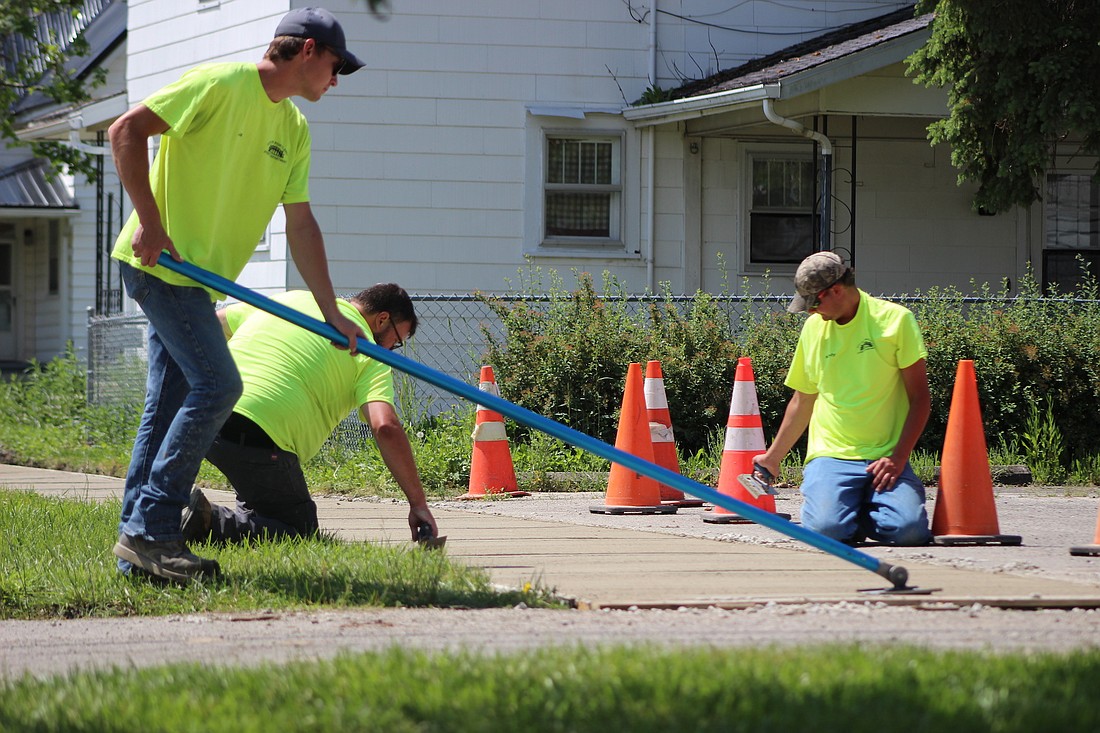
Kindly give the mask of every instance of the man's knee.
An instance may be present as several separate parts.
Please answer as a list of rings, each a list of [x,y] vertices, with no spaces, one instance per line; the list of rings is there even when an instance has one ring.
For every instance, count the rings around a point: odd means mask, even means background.
[[[843,518],[834,516],[824,517],[819,517],[804,511],[801,518],[801,522],[804,527],[822,535],[841,542],[851,541],[857,533],[857,522],[852,518]]]
[[[883,543],[896,546],[923,546],[929,544],[932,538],[926,516],[921,516],[893,527],[881,527],[877,528],[878,539]]]

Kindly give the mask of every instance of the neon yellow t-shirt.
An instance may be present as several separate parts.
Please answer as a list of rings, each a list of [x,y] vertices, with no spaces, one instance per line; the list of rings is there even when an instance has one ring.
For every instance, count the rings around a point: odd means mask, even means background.
[[[817,396],[810,423],[806,461],[822,456],[854,460],[874,460],[890,454],[898,442],[908,411],[908,398],[900,371],[928,356],[914,315],[902,306],[872,297],[860,290],[860,303],[855,317],[844,326],[812,314],[804,324],[785,384],[792,389]]]
[[[142,102],[168,125],[150,172],[150,182],[166,230],[182,258],[230,279],[236,279],[255,250],[278,203],[299,203],[309,201],[310,135],[307,121],[290,99],[272,102],[264,90],[255,63],[221,63],[198,66]],[[111,256],[176,285],[197,286],[194,281],[161,267],[144,269],[130,246],[139,223],[135,212],[120,232]],[[225,298],[211,290],[212,298]]]
[[[234,410],[258,424],[280,448],[296,454],[303,463],[316,454],[337,424],[357,408],[370,402],[381,401],[394,404],[392,368],[362,354],[351,356],[322,337],[247,304],[233,304],[225,312],[232,335],[229,347],[240,372],[244,386],[243,393]],[[312,294],[307,291],[291,291],[272,298],[288,307],[318,319],[323,319]],[[362,327],[369,339],[370,331],[363,317],[351,303],[338,299],[337,304],[343,314]]]

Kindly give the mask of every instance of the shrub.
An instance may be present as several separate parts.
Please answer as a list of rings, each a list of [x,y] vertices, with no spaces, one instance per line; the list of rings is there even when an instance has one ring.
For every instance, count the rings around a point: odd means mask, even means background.
[[[499,337],[484,328],[488,363],[492,363],[503,398],[605,441],[614,443],[627,367],[632,362],[660,361],[680,448],[692,453],[704,448],[712,432],[726,424],[738,357],[752,356],[765,425],[775,431],[787,400],[782,384],[801,322],[797,317],[761,306],[749,298],[722,301],[703,291],[686,301],[669,295],[642,298],[627,296],[616,280],[605,276],[605,295],[597,296],[591,275],[580,272],[578,289],[569,293],[561,287],[560,280],[554,280],[547,294],[518,301],[481,297],[502,322],[504,335]]]
[[[483,299],[503,322],[503,337],[485,331],[488,363],[493,363],[504,398],[608,442],[614,441],[627,364],[660,359],[679,447],[688,456],[706,448],[710,437],[725,425],[738,357],[751,356],[766,438],[771,439],[778,427],[791,392],[783,384],[804,317],[784,312],[788,296],[720,297],[701,292],[688,299],[670,296],[629,297],[612,278],[605,276],[604,295],[597,295],[591,276],[582,272],[577,291],[565,291],[559,279],[524,300]],[[933,411],[918,448],[936,456],[942,448],[959,359],[974,360],[988,445],[1020,446],[1019,437],[1034,433],[1036,424],[1027,424],[1032,408],[1051,411],[1042,428],[1049,436],[1056,430],[1064,445],[1063,456],[1051,458],[1061,466],[1087,474],[1100,441],[1096,417],[1100,412],[1100,304],[1093,279],[1070,297],[1046,297],[1030,275],[1021,282],[1021,294],[1015,298],[981,285],[969,296],[954,288],[934,289],[903,300],[914,311],[929,350],[928,369]]]

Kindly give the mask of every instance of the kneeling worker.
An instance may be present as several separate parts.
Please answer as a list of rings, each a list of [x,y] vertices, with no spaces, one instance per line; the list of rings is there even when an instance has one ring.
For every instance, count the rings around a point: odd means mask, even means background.
[[[785,383],[794,391],[773,444],[754,461],[774,475],[779,475],[780,462],[808,427],[808,447],[801,489],[804,499],[801,518],[803,526],[842,542],[855,543],[870,539],[886,544],[910,546],[927,544],[931,538],[925,506],[925,489],[908,461],[930,415],[930,400],[925,363],[927,351],[913,314],[905,307],[870,296],[856,286],[853,271],[834,252],[819,252],[804,258],[795,275],[797,294],[787,310],[811,314],[802,329]]]
[[[193,490],[181,524],[186,541],[208,540],[233,542],[255,537],[309,536],[318,533],[317,509],[307,487],[301,465],[315,455],[338,423],[357,407],[371,429],[385,463],[410,503],[409,526],[415,541],[419,524],[430,523],[433,536],[437,534],[436,522],[429,509],[406,433],[396,412],[391,368],[361,353],[354,355],[333,348],[327,339],[247,304],[236,304],[217,312],[242,379],[243,393],[205,457],[227,477],[238,497],[235,508],[211,504],[197,487]],[[415,333],[418,321],[409,294],[395,283],[375,285],[337,304],[342,313],[363,328],[377,345],[396,350]],[[275,297],[276,302],[321,320],[321,314],[310,291],[292,291]]]

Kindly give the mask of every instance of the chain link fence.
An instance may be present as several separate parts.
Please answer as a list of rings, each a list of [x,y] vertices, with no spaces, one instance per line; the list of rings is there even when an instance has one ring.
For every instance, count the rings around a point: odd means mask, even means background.
[[[470,295],[412,295],[419,323],[416,335],[404,348],[405,355],[431,368],[471,384],[477,383],[486,347],[486,332],[497,338],[504,337],[504,328],[499,318],[483,299]],[[146,376],[147,322],[143,314],[98,316],[88,309],[88,362],[87,399],[90,404],[139,408],[143,402]],[[440,388],[395,371],[395,391],[400,414],[408,424],[464,406],[461,399]],[[734,320],[748,309],[782,309],[789,300],[789,296],[715,297]],[[644,322],[644,312],[648,304],[656,302],[673,304],[683,312],[694,300],[689,296],[628,296],[621,298],[628,313],[637,317],[640,325]],[[369,438],[369,429],[352,414],[335,430],[334,437],[341,445],[356,446]],[[493,295],[488,297],[505,305],[550,303],[550,296]]]
[[[431,368],[471,384],[476,383],[486,350],[486,332],[496,338],[504,337],[504,328],[499,318],[481,297],[457,295],[412,295],[419,322],[417,334],[405,347],[405,355]],[[146,372],[147,322],[142,314],[95,316],[89,308],[87,399],[91,404],[140,407],[143,402]],[[397,406],[404,421],[409,424],[458,408],[468,409],[461,399],[442,389],[395,371]],[[712,300],[729,316],[733,332],[742,318],[764,311],[780,311],[789,303],[790,295],[739,296],[711,296]],[[671,305],[685,314],[695,300],[692,296],[617,296],[641,328],[645,323],[645,311],[652,302]],[[357,447],[370,438],[369,429],[353,414],[339,425],[332,438],[344,447]],[[487,297],[507,307],[522,303],[535,304],[552,302],[550,296],[493,295]],[[954,298],[964,309],[975,304],[996,301],[1009,305],[1013,298]],[[931,300],[921,297],[887,297],[915,309]]]

